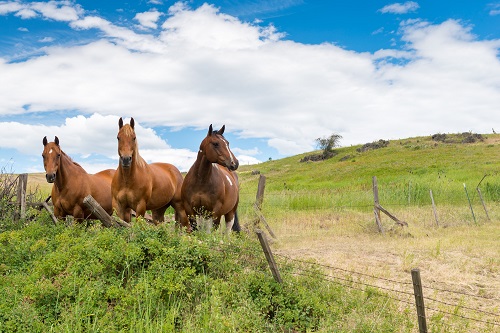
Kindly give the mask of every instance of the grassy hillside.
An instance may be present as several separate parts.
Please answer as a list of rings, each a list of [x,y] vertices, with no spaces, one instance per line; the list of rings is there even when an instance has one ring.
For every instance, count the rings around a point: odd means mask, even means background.
[[[286,210],[316,209],[349,207],[361,210],[371,210],[373,202],[372,177],[377,176],[381,204],[385,206],[398,205],[431,205],[430,189],[437,205],[467,205],[467,199],[464,189],[465,183],[472,199],[478,200],[476,186],[481,182],[480,188],[485,200],[489,202],[500,202],[500,134],[482,135],[485,140],[472,143],[462,143],[463,135],[448,135],[446,142],[432,140],[430,136],[391,141],[387,147],[359,152],[360,146],[338,148],[336,156],[325,161],[300,163],[302,158],[313,153],[300,155],[250,166],[241,166],[239,170],[242,190],[242,205],[254,202],[259,176],[251,173],[257,170],[267,178],[265,202],[274,207],[282,207]]]
[[[388,288],[386,278],[411,284],[410,269],[421,268],[425,294],[452,305],[429,303],[428,324],[432,332],[498,332],[500,318],[494,316],[500,309],[500,183],[500,134],[482,135],[483,140],[470,143],[467,135],[459,134],[436,137],[421,137],[390,141],[386,147],[361,151],[362,145],[336,149],[337,155],[328,160],[316,162],[299,162],[303,158],[315,152],[254,165],[242,166],[238,169],[241,186],[239,216],[249,238],[241,241],[255,245],[254,227],[265,228],[257,219],[253,207],[260,175],[267,176],[262,215],[276,235],[271,245],[279,260],[278,265],[286,272],[285,281],[293,281],[288,290],[280,290],[279,301],[270,291],[275,291],[264,263],[256,264],[266,272],[252,273],[256,266],[238,266],[238,260],[252,263],[239,243],[226,244],[223,237],[190,242],[190,256],[179,255],[181,261],[200,251],[199,247],[227,247],[225,259],[240,258],[227,264],[243,274],[235,278],[242,284],[234,285],[230,281],[212,284],[214,277],[205,275],[195,276],[199,289],[189,296],[196,302],[186,305],[177,298],[170,298],[169,289],[179,295],[182,286],[176,282],[161,282],[150,275],[155,272],[143,269],[144,259],[149,264],[151,251],[157,251],[158,236],[166,245],[153,256],[163,257],[179,244],[187,245],[166,233],[163,227],[155,231],[145,226],[120,234],[102,234],[97,228],[89,233],[71,229],[45,230],[39,234],[54,234],[55,239],[11,232],[3,234],[3,252],[16,254],[18,263],[39,266],[30,276],[23,276],[23,265],[19,269],[19,274],[3,280],[6,286],[16,279],[22,282],[25,293],[9,289],[4,290],[5,308],[12,307],[8,301],[25,297],[28,303],[20,302],[10,318],[29,309],[27,320],[40,323],[33,305],[64,301],[67,306],[48,313],[72,330],[79,331],[99,330],[118,314],[95,311],[97,322],[82,309],[102,300],[90,295],[93,291],[84,289],[74,296],[70,291],[86,281],[96,284],[97,296],[106,294],[109,309],[118,309],[117,301],[134,317],[118,316],[120,329],[131,331],[150,323],[149,316],[154,316],[153,325],[142,331],[169,331],[176,325],[186,331],[194,327],[199,330],[237,332],[238,321],[243,321],[248,328],[264,332],[311,331],[378,332],[418,332],[413,305],[399,301],[385,303],[367,293],[357,294],[352,286],[339,291],[327,305],[310,294],[301,294],[305,299],[313,297],[310,303],[290,297],[299,286],[308,286],[310,281],[293,279],[297,276],[282,258],[305,259],[344,271],[346,281],[368,280],[368,284]],[[126,244],[136,251],[130,255],[114,258],[111,252],[98,253],[100,265],[104,263],[108,281],[126,281],[123,286],[102,284],[89,263],[80,261],[78,243],[87,243],[85,251],[91,251],[92,244],[102,242],[102,237],[109,237],[106,244]],[[382,213],[383,234],[379,233],[374,220],[372,176],[377,176],[381,204],[400,219],[408,222],[408,227],[400,227]],[[290,305],[270,321],[260,316],[282,302]],[[49,190],[42,175],[30,175],[30,184]],[[212,311],[227,307],[251,307],[251,320],[245,312]],[[456,291],[459,296],[450,300],[431,287]],[[218,254],[203,254],[201,261],[217,266]],[[155,241],[144,247],[135,237],[144,233]],[[330,287],[321,284],[312,286],[330,298]],[[187,316],[179,313],[184,306],[203,314]],[[476,190],[479,185],[490,219],[486,215]],[[436,223],[430,196],[432,190],[440,225]],[[62,298],[58,284],[65,280],[68,294]],[[88,277],[74,276],[74,264],[80,268]],[[143,301],[138,295],[145,290],[152,295]],[[154,268],[169,267],[165,261],[159,261]],[[42,274],[48,268],[52,274],[48,281]],[[159,299],[163,302],[158,309],[150,306]],[[3,274],[10,268],[8,264],[0,267]],[[317,324],[325,318],[333,318],[330,322]],[[240,297],[248,291],[253,298]],[[312,309],[316,316],[310,317],[307,309]],[[141,259],[135,263],[129,260],[134,256]],[[67,249],[65,241],[76,247]],[[474,312],[469,309],[480,309],[486,312]],[[63,331],[63,325],[52,331]],[[374,278],[360,275],[367,272]],[[113,270],[122,275],[115,278]],[[95,254],[85,254],[86,260]],[[49,257],[39,254],[42,249]],[[30,241],[24,245],[23,237]],[[215,261],[207,261],[207,255]],[[474,217],[469,206],[470,199]]]

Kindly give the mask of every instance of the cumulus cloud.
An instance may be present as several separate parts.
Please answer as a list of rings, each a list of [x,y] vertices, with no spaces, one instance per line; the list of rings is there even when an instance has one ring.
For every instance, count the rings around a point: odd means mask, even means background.
[[[380,12],[384,13],[401,14],[405,14],[410,12],[414,12],[419,8],[419,4],[417,2],[411,1],[406,1],[408,2],[400,3],[396,3],[384,6],[384,7],[379,10]]]
[[[134,18],[135,19],[139,22],[141,28],[157,29],[158,25],[157,22],[161,16],[163,14],[155,10],[153,11],[145,12],[141,13],[137,13]]]
[[[398,36],[405,45],[404,49],[385,49],[372,53],[351,51],[332,44],[307,45],[283,39],[283,34],[273,27],[243,22],[207,4],[195,9],[179,4],[172,5],[158,33],[137,32],[134,26],[121,26],[98,16],[85,15],[78,6],[63,11],[61,4],[43,9],[35,6],[7,7],[4,2],[0,7],[0,13],[16,14],[27,7],[45,18],[67,20],[73,29],[99,29],[103,38],[81,45],[43,47],[44,54],[21,62],[0,61],[0,115],[12,117],[28,113],[33,115],[74,109],[80,115],[69,117],[62,126],[31,125],[12,122],[0,123],[6,131],[0,147],[14,148],[25,154],[40,151],[43,136],[59,135],[62,145],[83,158],[97,154],[109,159],[116,158],[116,142],[108,139],[116,136],[118,116],[134,117],[138,126],[141,153],[149,160],[159,157],[189,166],[195,155],[189,151],[172,147],[150,129],[156,126],[203,129],[210,123],[225,124],[237,137],[261,139],[285,156],[314,150],[316,138],[336,133],[342,135],[342,145],[365,143],[380,139],[391,139],[442,132],[475,131],[482,133],[491,129],[491,123],[500,122],[500,114],[495,112],[500,104],[500,40],[479,40],[472,32],[471,27],[460,21],[450,20],[435,24],[420,20],[402,20]],[[406,12],[419,8],[413,1],[384,7],[387,13]],[[239,150],[239,161],[255,162],[252,151]],[[149,22],[159,22],[153,18]]]

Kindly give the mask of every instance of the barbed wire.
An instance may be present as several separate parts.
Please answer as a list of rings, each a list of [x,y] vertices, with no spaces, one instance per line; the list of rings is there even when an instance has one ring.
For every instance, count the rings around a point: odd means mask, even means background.
[[[413,292],[402,291],[378,285],[371,284],[364,282],[337,276],[333,274],[331,275],[314,271],[302,267],[299,269],[303,272],[295,272],[295,274],[321,279],[341,285],[347,288],[355,289],[360,291],[367,292],[363,287],[354,286],[356,285],[374,288],[397,294],[409,296],[414,296]],[[277,257],[304,265],[317,266],[323,269],[327,268],[349,274],[353,274],[402,285],[406,286],[413,285],[413,283],[384,278],[368,274],[345,269],[328,265],[320,264],[304,260],[292,258],[284,255],[276,254]],[[431,302],[436,302],[443,305],[466,310],[472,311],[496,318],[500,318],[499,314],[463,305],[455,304],[429,297],[424,296],[423,299]],[[450,312],[445,310],[436,309],[425,304],[425,309],[432,311],[438,312],[443,314],[468,320],[483,324],[494,326],[500,326],[500,324],[489,320],[478,319],[468,316]],[[476,297],[484,299],[488,298],[476,295],[440,288],[436,288],[423,286],[423,288],[433,289],[433,290],[466,296]],[[381,295],[396,301],[408,304],[413,305],[415,304],[407,299],[402,299],[396,296],[387,295],[381,294]]]

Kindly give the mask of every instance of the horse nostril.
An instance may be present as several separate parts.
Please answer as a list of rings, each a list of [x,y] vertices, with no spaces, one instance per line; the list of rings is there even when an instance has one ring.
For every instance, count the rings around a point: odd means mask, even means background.
[[[122,158],[121,156],[121,161],[123,166],[127,167],[131,165],[132,159],[132,157],[130,156],[123,156]]]
[[[46,174],[46,179],[48,183],[53,183],[55,179],[55,173],[49,173],[51,174]]]

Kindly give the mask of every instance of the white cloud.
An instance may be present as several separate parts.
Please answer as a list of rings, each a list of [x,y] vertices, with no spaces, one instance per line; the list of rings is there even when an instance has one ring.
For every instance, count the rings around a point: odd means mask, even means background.
[[[96,16],[82,16],[76,8],[74,19],[68,24],[75,29],[100,29],[103,39],[82,45],[44,48],[44,55],[15,63],[0,60],[0,115],[10,116],[42,113],[57,110],[75,110],[83,115],[69,118],[63,126],[27,125],[14,122],[0,124],[5,133],[0,147],[15,148],[26,155],[41,151],[41,138],[58,134],[63,146],[82,157],[97,154],[116,160],[116,142],[108,139],[116,137],[118,116],[134,117],[138,125],[140,150],[149,161],[159,157],[180,167],[189,166],[194,157],[192,152],[174,149],[149,128],[154,126],[205,129],[209,123],[222,124],[242,138],[260,138],[285,155],[314,150],[316,138],[336,133],[342,135],[341,145],[364,143],[380,139],[394,139],[440,132],[475,131],[483,134],[500,121],[500,79],[499,40],[479,40],[463,22],[450,20],[437,24],[416,20],[403,21],[398,35],[407,48],[380,50],[372,54],[350,51],[331,44],[307,45],[281,39],[283,35],[271,26],[263,27],[243,22],[208,5],[192,10],[179,3],[171,8],[160,35],[136,32]],[[238,158],[251,162],[252,152],[240,150]],[[0,11],[8,10],[0,5]]]
[[[45,37],[41,39],[40,38],[39,42],[44,43],[50,43],[54,41],[54,38],[50,37]]]
[[[162,14],[162,13],[159,12],[155,10],[154,11],[150,11],[142,13],[137,13],[134,18],[135,19],[140,23],[140,26],[144,28],[157,29],[158,27],[157,21],[158,21]]]
[[[500,15],[500,3],[492,3],[487,6],[490,7],[489,14],[489,15],[493,16]]]
[[[413,1],[406,1],[408,2],[400,3],[396,3],[384,6],[383,8],[379,10],[380,12],[384,13],[401,14],[405,14],[410,12],[414,12],[420,7],[418,3]]]

